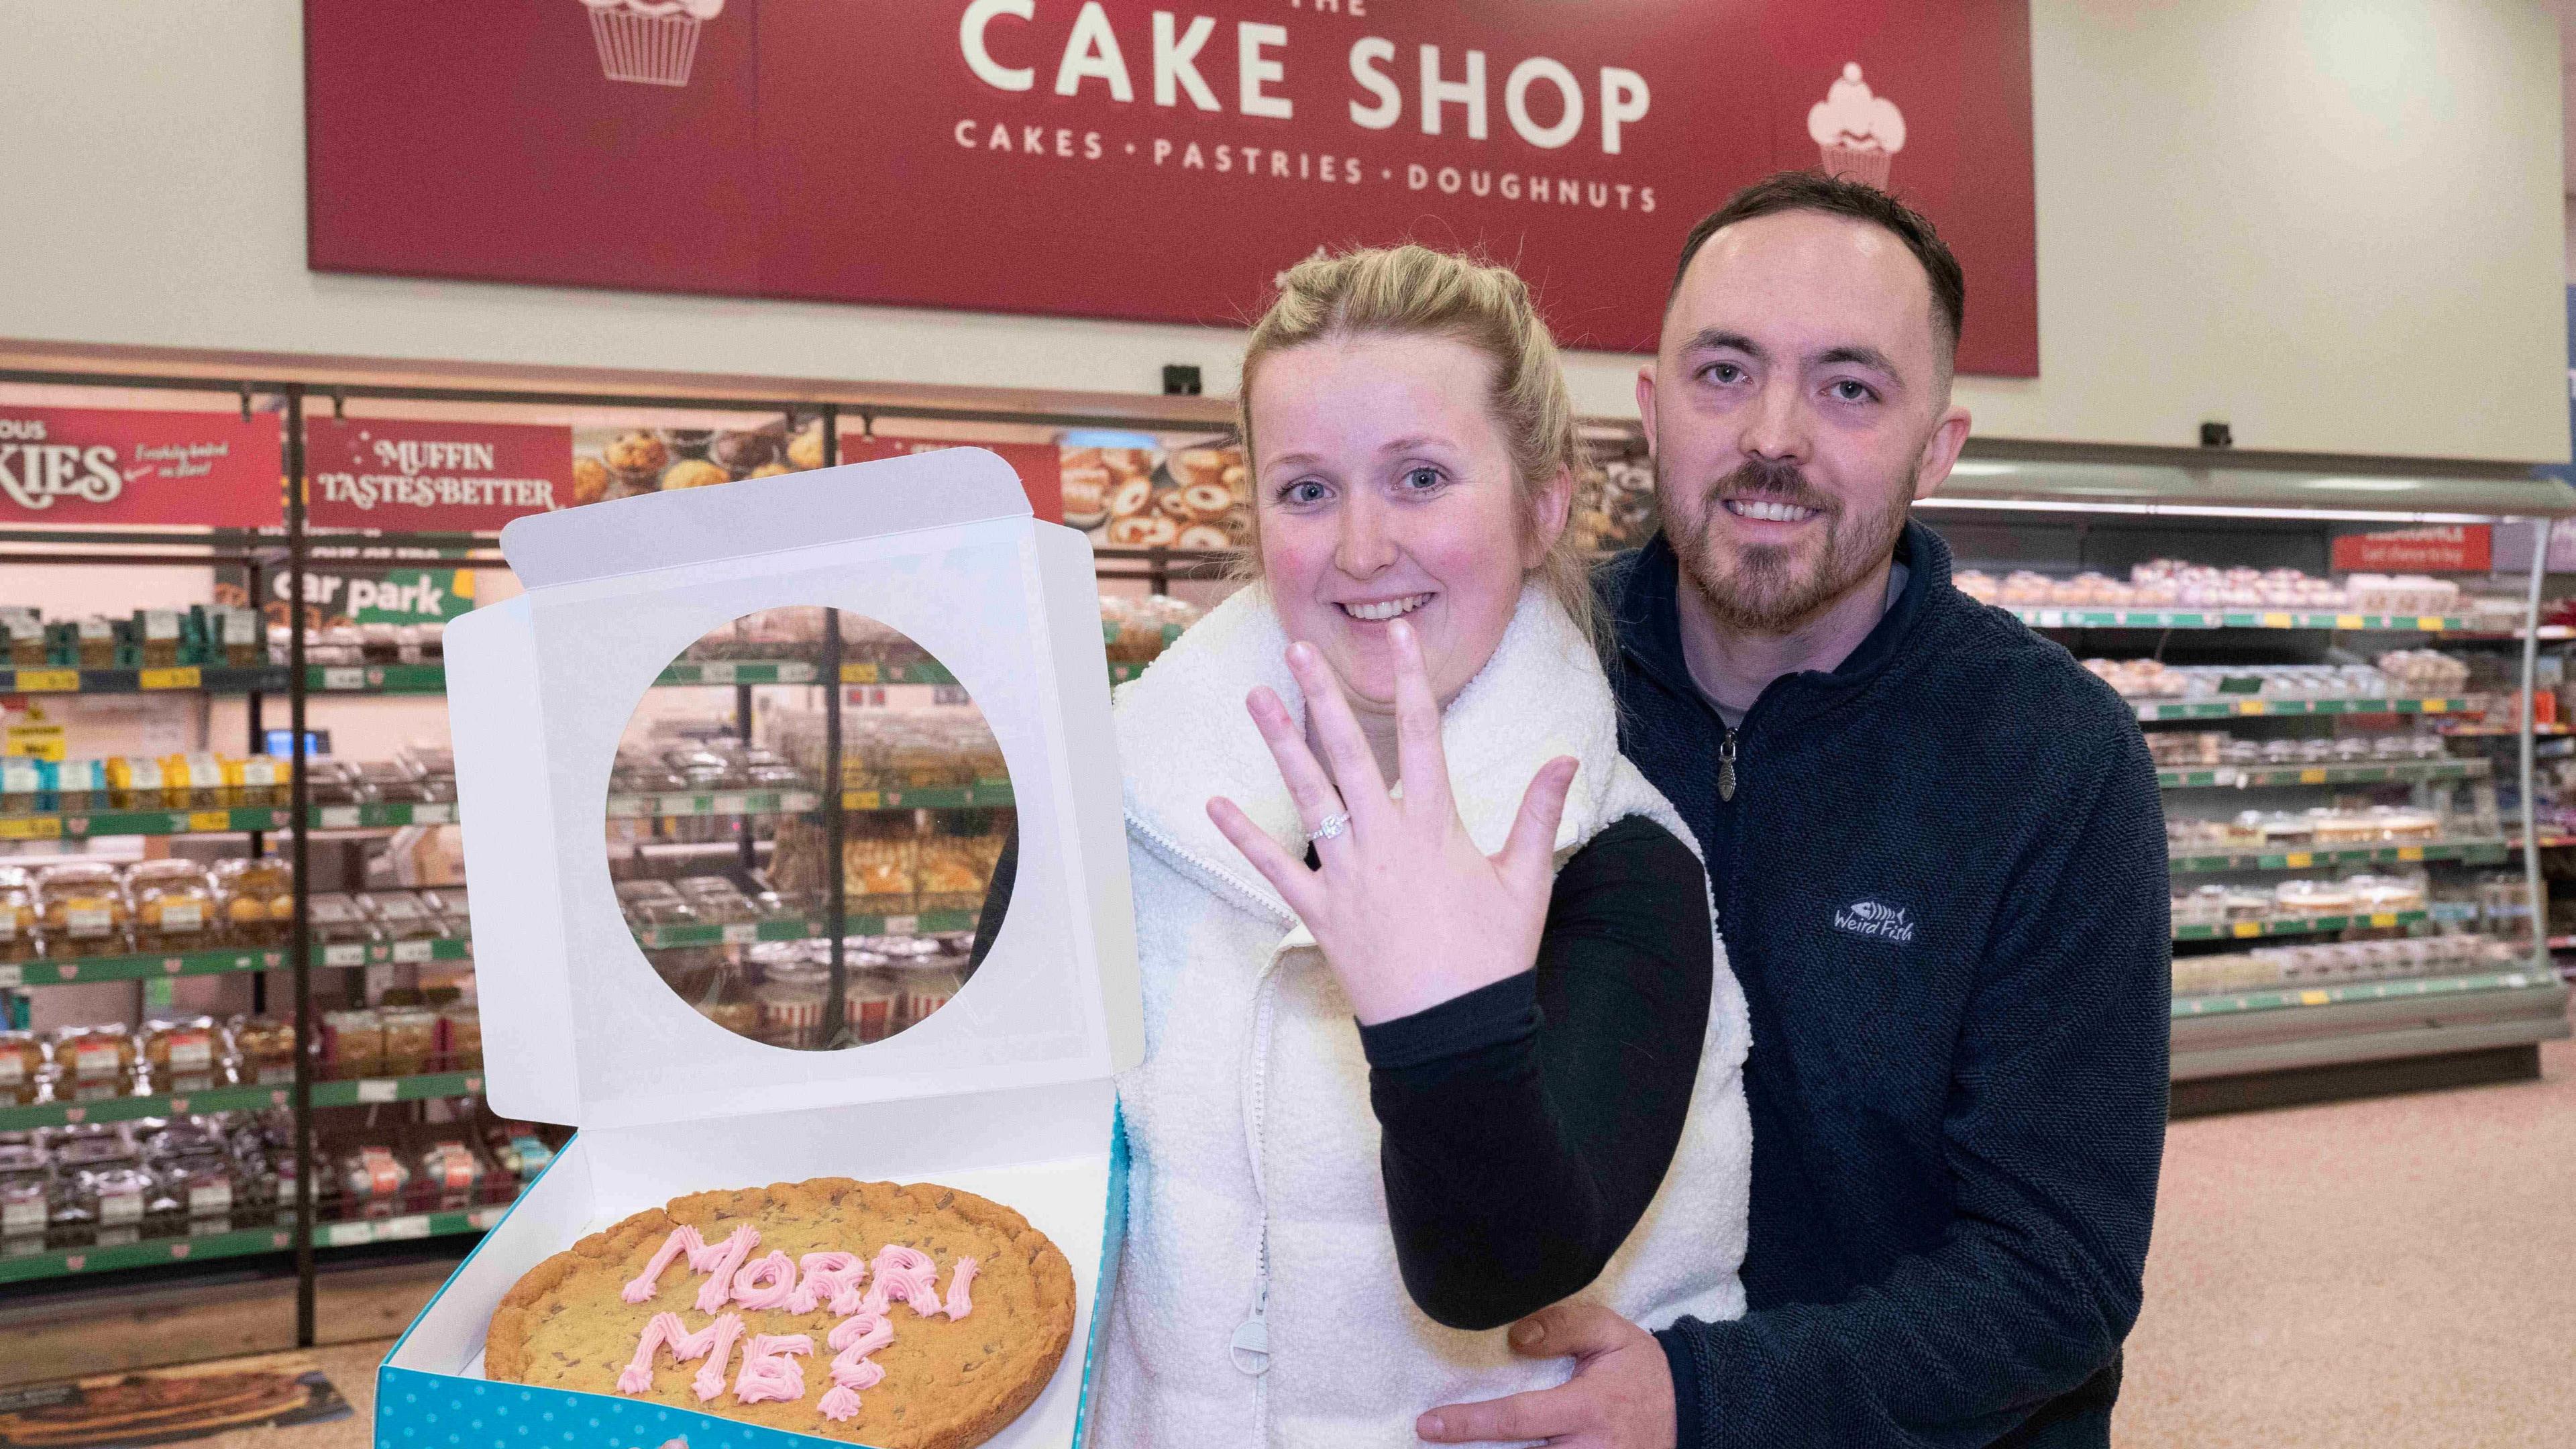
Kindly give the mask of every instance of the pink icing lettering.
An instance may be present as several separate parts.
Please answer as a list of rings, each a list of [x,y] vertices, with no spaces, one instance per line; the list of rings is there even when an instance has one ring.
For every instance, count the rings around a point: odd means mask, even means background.
[[[711,1359],[708,1367],[700,1372],[694,1385],[702,1401],[721,1391],[724,1370],[743,1325],[739,1315],[725,1314],[693,1335],[676,1313],[665,1312],[654,1315],[643,1330],[637,1351],[615,1382],[619,1392],[632,1395],[649,1391],[653,1384],[653,1363],[656,1352],[667,1347],[675,1363],[685,1363],[702,1357]],[[712,1373],[714,1390],[707,1384]]]
[[[885,1376],[884,1368],[867,1357],[890,1344],[894,1336],[892,1324],[881,1312],[863,1308],[834,1327],[827,1339],[827,1346],[838,1351],[828,1368],[835,1387],[826,1393],[818,1409],[826,1417],[842,1423],[858,1414],[861,1392],[876,1386]]]
[[[811,1337],[800,1335],[753,1335],[746,1345],[743,1364],[733,1386],[737,1401],[745,1405],[776,1401],[783,1402],[801,1400],[805,1389],[802,1369],[792,1356],[812,1354]]]
[[[841,1314],[856,1312],[862,1302],[858,1285],[867,1273],[866,1263],[854,1254],[837,1251],[804,1254],[800,1260],[804,1275],[788,1299],[789,1310],[799,1313],[810,1313],[828,1305],[830,1312]]]
[[[935,1290],[936,1268],[930,1257],[916,1249],[901,1245],[886,1245],[877,1255],[872,1266],[877,1288],[888,1299],[902,1299],[922,1316],[933,1316],[946,1311]]]
[[[796,1264],[782,1251],[773,1250],[765,1257],[743,1268],[734,1276],[731,1291],[733,1301],[744,1308],[754,1310],[774,1309],[789,1301],[795,1289],[797,1275]]]
[[[710,1327],[719,1332],[719,1341],[692,1382],[692,1390],[698,1401],[705,1402],[714,1399],[724,1391],[726,1366],[732,1355],[732,1349],[746,1329],[739,1315],[725,1314]]]
[[[657,1291],[659,1278],[684,1251],[693,1260],[707,1248],[697,1227],[684,1225],[668,1235],[639,1276],[621,1288],[621,1298],[628,1304],[639,1304],[649,1301]]]
[[[961,1257],[954,1262],[943,1311],[951,1321],[963,1320],[973,1309],[968,1287],[980,1271],[980,1264],[973,1257]]]
[[[738,1227],[721,1243],[691,1254],[692,1269],[711,1273],[710,1281],[702,1286],[696,1302],[699,1311],[712,1313],[723,1307],[732,1295],[735,1274],[759,1243],[758,1231],[747,1224]]]

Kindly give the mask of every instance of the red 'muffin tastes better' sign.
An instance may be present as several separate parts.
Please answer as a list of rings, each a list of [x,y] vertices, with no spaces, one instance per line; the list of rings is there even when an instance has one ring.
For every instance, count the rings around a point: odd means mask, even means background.
[[[516,517],[572,505],[572,430],[561,426],[502,425],[401,419],[314,420],[307,424],[308,512],[313,526],[403,532],[494,533]]]

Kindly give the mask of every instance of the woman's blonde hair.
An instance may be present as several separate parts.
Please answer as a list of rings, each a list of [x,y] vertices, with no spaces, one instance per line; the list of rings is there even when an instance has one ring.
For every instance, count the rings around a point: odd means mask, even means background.
[[[1282,275],[1278,297],[1250,333],[1238,390],[1239,425],[1249,466],[1259,467],[1251,398],[1256,371],[1271,354],[1324,339],[1364,334],[1447,337],[1473,347],[1495,363],[1489,405],[1513,461],[1523,529],[1534,530],[1539,496],[1563,474],[1574,481],[1567,522],[1532,573],[1540,578],[1587,636],[1596,631],[1588,564],[1572,523],[1590,473],[1557,348],[1521,277],[1509,269],[1410,244],[1308,258]],[[1259,509],[1256,505],[1242,567],[1249,576],[1259,576]]]

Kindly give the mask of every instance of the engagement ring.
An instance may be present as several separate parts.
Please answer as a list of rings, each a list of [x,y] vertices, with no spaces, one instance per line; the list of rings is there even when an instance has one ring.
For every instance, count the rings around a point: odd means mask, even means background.
[[[1347,813],[1335,813],[1324,818],[1317,829],[1308,833],[1306,837],[1310,844],[1321,840],[1337,838],[1344,834],[1351,818]]]

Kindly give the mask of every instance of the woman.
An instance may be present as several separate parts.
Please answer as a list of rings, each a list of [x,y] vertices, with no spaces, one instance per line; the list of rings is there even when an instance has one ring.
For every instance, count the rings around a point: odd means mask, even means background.
[[[1422,1409],[1561,1382],[1565,1364],[1515,1362],[1496,1327],[1580,1290],[1647,1324],[1738,1315],[1750,1142],[1738,1073],[1747,1042],[1743,1002],[1716,943],[1702,869],[1674,812],[1617,753],[1614,707],[1591,644],[1586,569],[1564,534],[1581,448],[1553,342],[1510,272],[1411,247],[1302,262],[1250,338],[1241,419],[1256,494],[1251,584],[1210,614],[1118,698],[1148,1041],[1144,1061],[1119,1083],[1133,1155],[1129,1225],[1099,1392],[1099,1446],[1410,1445]]]

